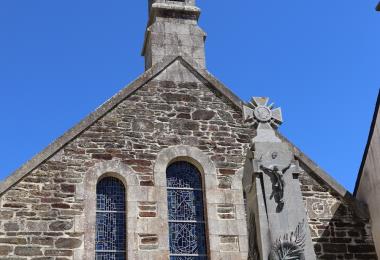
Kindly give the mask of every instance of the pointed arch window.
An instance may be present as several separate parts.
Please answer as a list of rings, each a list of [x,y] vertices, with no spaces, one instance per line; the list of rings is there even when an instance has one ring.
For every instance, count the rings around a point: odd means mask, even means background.
[[[169,220],[169,233],[170,255],[170,260],[207,260],[207,253],[204,210],[203,193],[201,174],[195,166],[187,162],[182,161],[171,164],[167,169],[168,208]]]
[[[119,179],[112,177],[107,177],[100,180],[97,185],[96,198],[97,202],[96,213],[96,260],[126,260],[126,219],[125,186]]]

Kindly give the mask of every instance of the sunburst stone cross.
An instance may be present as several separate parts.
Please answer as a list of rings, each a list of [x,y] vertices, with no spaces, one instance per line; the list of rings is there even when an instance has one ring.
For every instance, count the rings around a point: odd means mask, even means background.
[[[245,123],[257,129],[277,129],[283,122],[282,113],[281,108],[275,108],[274,103],[270,104],[269,102],[269,98],[265,97],[253,97],[250,102],[244,105],[244,115]]]

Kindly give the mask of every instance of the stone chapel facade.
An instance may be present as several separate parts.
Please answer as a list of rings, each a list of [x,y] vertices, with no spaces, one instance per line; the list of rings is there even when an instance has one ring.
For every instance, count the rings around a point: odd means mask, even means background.
[[[149,19],[143,51],[146,70],[138,79],[122,90],[0,184],[0,259],[16,260],[84,260],[167,259],[176,260],[227,259],[231,260],[288,259],[377,259],[367,207],[360,202],[276,130],[282,122],[281,110],[270,105],[267,98],[254,98],[248,103],[241,100],[206,70],[204,46],[206,35],[197,23],[201,11],[192,0],[149,0]]]

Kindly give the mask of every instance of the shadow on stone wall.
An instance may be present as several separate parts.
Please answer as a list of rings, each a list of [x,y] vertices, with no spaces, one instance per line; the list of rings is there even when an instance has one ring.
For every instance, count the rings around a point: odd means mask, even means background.
[[[339,259],[358,259],[377,260],[377,257],[371,233],[368,219],[359,218],[346,204],[341,204],[335,207],[333,205],[331,210],[335,212],[332,218],[322,218],[310,219],[309,222],[317,259],[326,259],[330,260]]]
[[[305,171],[299,177],[304,201],[306,206],[310,230],[317,258],[330,260],[341,259],[355,259],[378,260],[372,236],[370,222],[368,218],[363,218],[361,214],[359,215],[354,203],[350,203],[353,198],[349,193],[344,199],[316,176],[305,166],[301,165]]]

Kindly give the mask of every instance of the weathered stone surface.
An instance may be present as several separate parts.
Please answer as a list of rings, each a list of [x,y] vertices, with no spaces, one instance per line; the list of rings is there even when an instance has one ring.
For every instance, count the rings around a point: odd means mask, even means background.
[[[219,176],[218,179],[219,183],[218,187],[221,189],[230,189],[232,184],[232,178],[229,176]]]
[[[152,121],[145,119],[135,119],[132,123],[132,127],[133,131],[140,132],[151,132],[154,128],[154,123]]]
[[[195,120],[210,120],[215,116],[215,112],[210,110],[197,110],[193,112],[192,117]]]
[[[93,159],[104,160],[110,160],[114,157],[110,154],[105,154],[101,153],[103,154],[93,154],[92,157]]]
[[[160,96],[167,102],[182,102],[180,101],[187,102],[197,102],[197,101],[196,97],[187,94],[175,93],[165,93]]]
[[[231,219],[235,219],[236,214],[235,211],[235,206],[232,204],[221,204],[217,205],[217,213],[219,218],[222,219],[226,220]]]
[[[16,212],[16,216],[19,217],[32,217],[36,216],[36,213],[34,212],[26,212],[22,211],[20,212]]]
[[[14,213],[11,211],[0,211],[0,220],[8,220],[12,218]]]
[[[61,184],[61,188],[62,192],[67,193],[75,193],[75,185],[71,184]]]
[[[59,238],[55,243],[56,248],[61,249],[74,249],[79,247],[82,245],[82,241],[80,239],[72,238]]]
[[[140,234],[139,237],[139,249],[145,251],[154,250],[158,248],[158,237],[157,235],[145,234]]]
[[[19,226],[18,223],[11,222],[9,223],[5,223],[4,226],[4,231],[17,231],[19,230]]]
[[[57,221],[53,222],[49,225],[49,229],[52,231],[64,231],[69,230],[73,227],[73,223],[69,221]]]
[[[239,252],[239,241],[238,236],[220,236],[220,244],[221,252]]]
[[[2,207],[7,208],[17,208],[15,209],[20,208],[26,208],[27,206],[26,204],[20,203],[6,203],[2,205],[4,206]]]
[[[0,237],[0,243],[5,244],[23,245],[27,244],[27,242],[26,238],[20,237]]]
[[[5,256],[12,252],[13,250],[13,248],[9,246],[0,246],[0,256]]]
[[[31,240],[31,244],[41,245],[46,246],[52,246],[54,243],[54,239],[51,237],[42,237],[38,236],[40,237],[33,237]]]
[[[49,250],[51,249],[45,251],[45,253],[46,256],[72,256],[73,254],[74,253],[70,250]]]
[[[173,125],[173,128],[177,129],[181,131],[191,130],[192,131],[198,131],[200,126],[198,122],[190,120],[174,120],[172,121]]]
[[[140,202],[138,203],[139,217],[142,218],[150,218],[157,217],[157,203],[155,202]]]
[[[27,231],[31,232],[46,231],[47,231],[48,227],[48,222],[44,221],[38,221],[35,220],[31,221],[27,221],[25,226],[26,226]]]
[[[43,255],[40,247],[22,246],[17,246],[15,249],[15,255],[20,256],[39,256]]]

